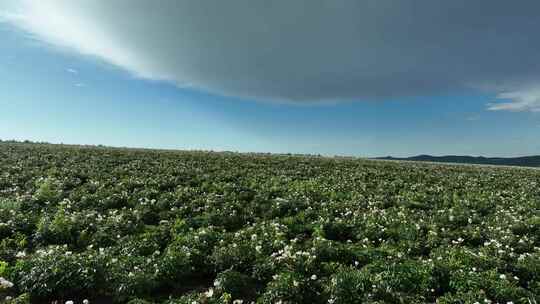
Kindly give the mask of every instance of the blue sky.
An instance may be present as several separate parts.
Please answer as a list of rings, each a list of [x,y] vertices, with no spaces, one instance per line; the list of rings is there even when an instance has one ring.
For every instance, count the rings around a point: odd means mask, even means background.
[[[181,86],[173,81],[136,75],[129,69],[94,55],[50,44],[7,22],[0,22],[0,139],[10,139],[119,146],[160,148],[303,153],[331,155],[378,156],[406,156],[418,154],[462,154],[496,156],[508,156],[540,154],[540,113],[536,111],[494,111],[488,109],[501,93],[464,88],[388,96],[369,96],[325,98],[324,102],[273,100],[245,94],[238,94],[197,86]]]

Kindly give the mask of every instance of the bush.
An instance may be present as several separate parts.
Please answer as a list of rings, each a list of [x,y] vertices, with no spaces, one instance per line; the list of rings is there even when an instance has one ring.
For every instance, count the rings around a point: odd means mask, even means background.
[[[273,280],[267,284],[265,291],[259,298],[261,303],[275,303],[280,301],[284,303],[326,303],[328,297],[324,288],[325,280],[320,278],[316,274],[306,277],[305,275],[292,272],[283,272],[273,276]]]
[[[327,287],[330,298],[329,302],[337,304],[359,304],[364,303],[368,295],[372,288],[372,286],[367,273],[360,271],[354,268],[343,268],[338,270],[336,274],[332,276],[330,284]]]
[[[255,249],[246,243],[235,243],[224,246],[217,246],[212,254],[211,258],[217,270],[221,270],[232,269],[239,271],[246,272],[250,272],[254,265],[256,257]]]
[[[101,265],[95,255],[78,254],[67,251],[67,247],[53,246],[46,250],[42,250],[28,259],[18,261],[12,269],[12,276],[18,288],[22,291],[28,293],[31,298],[44,299],[61,298],[65,298],[71,295],[87,294],[93,292],[99,291],[98,287],[103,280],[102,274],[104,265]]]
[[[37,187],[38,187],[34,195],[35,199],[40,202],[47,203],[55,203],[59,201],[61,197],[61,191],[59,183],[56,179],[49,177],[47,178],[41,179],[36,182]]]
[[[268,285],[262,297],[260,302],[264,304],[285,303],[317,303],[315,302],[310,302],[310,299],[304,293],[304,285],[302,276],[294,273],[281,273],[274,278]]]
[[[219,273],[214,283],[215,288],[220,291],[225,292],[231,295],[233,299],[254,299],[256,294],[256,286],[254,280],[250,277],[246,275],[233,270],[226,270],[226,271]]]
[[[411,302],[415,301],[428,302],[433,295],[436,285],[434,281],[433,270],[432,265],[420,261],[407,260],[388,263],[380,261],[367,265],[362,271],[366,272],[370,279],[371,284],[375,286],[373,290],[374,299],[390,302],[403,302],[401,301]]]

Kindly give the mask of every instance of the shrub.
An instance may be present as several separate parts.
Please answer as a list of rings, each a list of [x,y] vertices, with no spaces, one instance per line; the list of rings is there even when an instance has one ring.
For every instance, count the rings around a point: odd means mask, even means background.
[[[55,203],[59,201],[61,197],[61,190],[58,181],[53,178],[49,177],[47,178],[41,179],[36,182],[37,187],[38,187],[34,195],[35,199],[40,202],[47,203]]]
[[[18,261],[12,269],[12,275],[15,279],[15,283],[20,290],[27,293],[33,298],[43,299],[60,298],[64,298],[70,295],[87,294],[90,292],[96,292],[96,287],[100,286],[101,276],[103,269],[94,255],[78,254],[67,251],[67,247],[53,246],[45,250],[40,250],[38,254],[32,256],[28,259]]]
[[[225,292],[231,295],[233,299],[254,299],[256,294],[256,287],[255,283],[253,279],[247,275],[238,272],[233,270],[226,270],[226,271],[219,273],[214,283],[215,288],[220,291]]]
[[[329,302],[337,304],[359,304],[364,303],[368,295],[372,288],[372,285],[366,272],[360,271],[354,268],[340,268],[332,277],[330,283],[327,287],[330,299]]]
[[[245,272],[250,272],[255,262],[256,256],[255,249],[246,243],[233,243],[222,246],[217,246],[212,254],[211,258],[217,270],[221,270],[232,269]]]
[[[266,289],[262,296],[261,301],[262,304],[285,303],[316,303],[309,300],[304,293],[304,285],[302,276],[294,273],[282,273],[275,276],[275,278],[268,284]]]

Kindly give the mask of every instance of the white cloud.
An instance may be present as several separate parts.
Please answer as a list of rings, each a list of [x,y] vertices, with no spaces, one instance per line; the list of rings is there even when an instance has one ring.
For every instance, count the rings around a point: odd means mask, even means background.
[[[78,74],[78,70],[71,68],[67,68],[66,71],[73,74]]]
[[[529,88],[516,91],[504,92],[497,95],[497,99],[504,102],[492,103],[488,105],[488,109],[492,111],[509,111],[522,112],[526,111],[535,112],[540,112],[540,88]]]
[[[280,100],[302,102],[389,98],[417,95],[434,95],[471,89],[471,83],[481,83],[494,87],[499,83],[516,83],[517,79],[540,85],[540,42],[536,32],[540,25],[540,2],[536,0],[513,2],[505,0],[472,1],[468,0],[437,1],[429,0],[367,0],[363,1],[329,0],[240,0],[218,1],[164,0],[158,2],[139,0],[21,0],[12,2],[3,17],[14,25],[53,45],[98,58],[127,70],[141,78],[169,81],[181,87],[190,86],[219,94],[266,100]],[[538,107],[529,91],[522,91],[516,86],[487,91],[512,101],[489,105],[491,110],[511,110],[536,111]]]

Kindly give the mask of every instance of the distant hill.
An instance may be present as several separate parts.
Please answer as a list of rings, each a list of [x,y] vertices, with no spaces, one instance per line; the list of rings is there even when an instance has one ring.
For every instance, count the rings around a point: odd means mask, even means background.
[[[489,157],[459,156],[454,155],[442,156],[419,155],[411,157],[399,158],[390,156],[377,158],[375,159],[394,160],[419,161],[428,162],[458,163],[467,164],[497,165],[506,166],[540,167],[540,155],[534,156],[515,157],[507,158]]]

